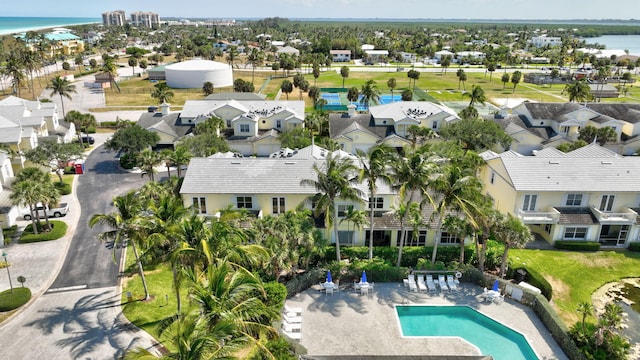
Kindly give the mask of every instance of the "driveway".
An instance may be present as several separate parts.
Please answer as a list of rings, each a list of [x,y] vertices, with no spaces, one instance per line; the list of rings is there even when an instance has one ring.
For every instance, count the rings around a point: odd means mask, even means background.
[[[5,250],[9,253],[13,280],[19,275],[23,275],[28,279],[26,285],[33,289],[37,297],[16,315],[0,326],[0,348],[4,357],[30,359],[44,356],[48,359],[117,359],[128,349],[139,347],[150,348],[155,341],[146,333],[128,324],[121,314],[120,305],[121,294],[117,285],[120,274],[118,264],[113,262],[112,247],[97,240],[96,236],[102,229],[88,229],[88,220],[94,213],[108,213],[113,211],[111,199],[141,185],[144,181],[139,174],[126,173],[118,167],[114,152],[105,151],[101,145],[89,155],[85,162],[86,173],[78,176],[75,191],[77,199],[72,206],[71,213],[64,220],[70,223],[69,236],[59,240],[35,244],[15,244]],[[101,144],[110,135],[106,134],[95,134],[96,145]],[[8,288],[7,277],[0,276],[0,288]],[[115,256],[119,259],[120,250],[116,249]]]

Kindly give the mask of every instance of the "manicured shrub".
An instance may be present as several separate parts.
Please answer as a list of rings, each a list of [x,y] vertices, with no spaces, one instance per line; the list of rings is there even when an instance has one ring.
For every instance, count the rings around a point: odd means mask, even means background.
[[[14,236],[16,235],[17,231],[17,225],[14,225],[8,228],[2,229],[4,238],[4,241],[5,245],[10,244]]]
[[[99,123],[99,127],[106,128],[117,128],[119,123],[116,121],[104,121]]]
[[[638,252],[640,252],[640,242],[634,242],[629,244],[629,248],[627,248],[631,251]]]
[[[600,250],[600,243],[596,242],[580,241],[556,241],[554,245],[556,249],[561,249],[575,251],[596,251]]]
[[[97,130],[96,131],[96,127],[92,126],[86,129],[86,133],[93,134],[95,134]]]
[[[120,158],[120,166],[125,169],[132,169],[135,167],[136,163],[136,158],[134,155],[126,154]]]
[[[71,166],[66,166],[64,169],[64,174],[75,174],[75,167]]]
[[[535,300],[531,306],[538,317],[543,323],[557,343],[562,349],[569,359],[574,360],[583,360],[584,357],[579,349],[575,344],[568,333],[566,326],[546,299],[541,295],[537,295]]]
[[[19,287],[15,287],[12,292],[11,289],[4,291],[0,293],[0,312],[4,312],[13,310],[25,304],[30,300],[31,296],[31,292],[29,288]]]
[[[66,234],[68,226],[65,222],[57,220],[50,220],[53,230],[46,232],[39,232],[38,234],[34,234],[33,231],[32,224],[27,225],[20,239],[20,243],[28,243],[45,241],[56,240],[62,237]],[[38,231],[41,231],[46,227],[46,223],[42,221]]]
[[[70,184],[66,183],[54,182],[54,187],[59,190],[57,191],[62,195],[66,195],[71,194],[72,190],[72,188]]]
[[[266,306],[273,306],[282,307],[287,296],[287,290],[285,285],[275,282],[268,282],[264,284],[264,288],[267,295],[267,299]]]

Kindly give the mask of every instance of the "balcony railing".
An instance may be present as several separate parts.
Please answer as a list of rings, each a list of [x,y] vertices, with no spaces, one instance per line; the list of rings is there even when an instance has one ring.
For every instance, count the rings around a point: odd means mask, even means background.
[[[533,211],[529,211],[517,210],[517,216],[526,224],[554,224],[559,222],[559,218],[560,214],[557,210],[553,209],[553,211],[547,212]]]
[[[604,212],[600,210],[591,204],[590,208],[594,215],[601,224],[631,224],[635,223],[638,216],[638,213],[631,209],[627,208],[625,212],[613,213],[615,212]]]

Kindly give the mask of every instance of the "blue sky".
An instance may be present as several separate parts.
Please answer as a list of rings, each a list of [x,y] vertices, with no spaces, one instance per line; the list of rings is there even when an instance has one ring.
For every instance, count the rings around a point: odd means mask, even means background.
[[[1,16],[13,16],[100,17],[101,12],[120,9],[129,13],[135,11],[150,11],[159,13],[161,17],[249,18],[279,17],[296,18],[417,18],[435,19],[444,18],[467,19],[627,19],[640,17],[640,6],[637,0],[620,0],[609,2],[601,0],[584,0],[578,1],[556,0],[238,0],[103,0],[99,1],[83,0],[64,0],[60,1],[42,0],[14,0],[3,2]]]

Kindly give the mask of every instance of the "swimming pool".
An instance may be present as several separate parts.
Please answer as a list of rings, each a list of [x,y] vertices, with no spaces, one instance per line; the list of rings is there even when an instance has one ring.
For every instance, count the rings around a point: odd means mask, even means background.
[[[382,94],[384,95],[380,95],[379,104],[380,105],[389,104],[389,103],[401,101],[401,95],[395,95],[395,93],[392,97],[390,94]],[[358,102],[356,103],[358,112],[359,111],[363,111],[367,110],[367,108],[362,101],[362,96],[359,96]],[[372,105],[374,104],[370,104],[370,106]]]
[[[404,306],[396,305],[396,311],[401,331],[403,337],[460,337],[479,348],[483,355],[491,355],[496,360],[537,360],[538,358],[524,336],[467,306]]]

